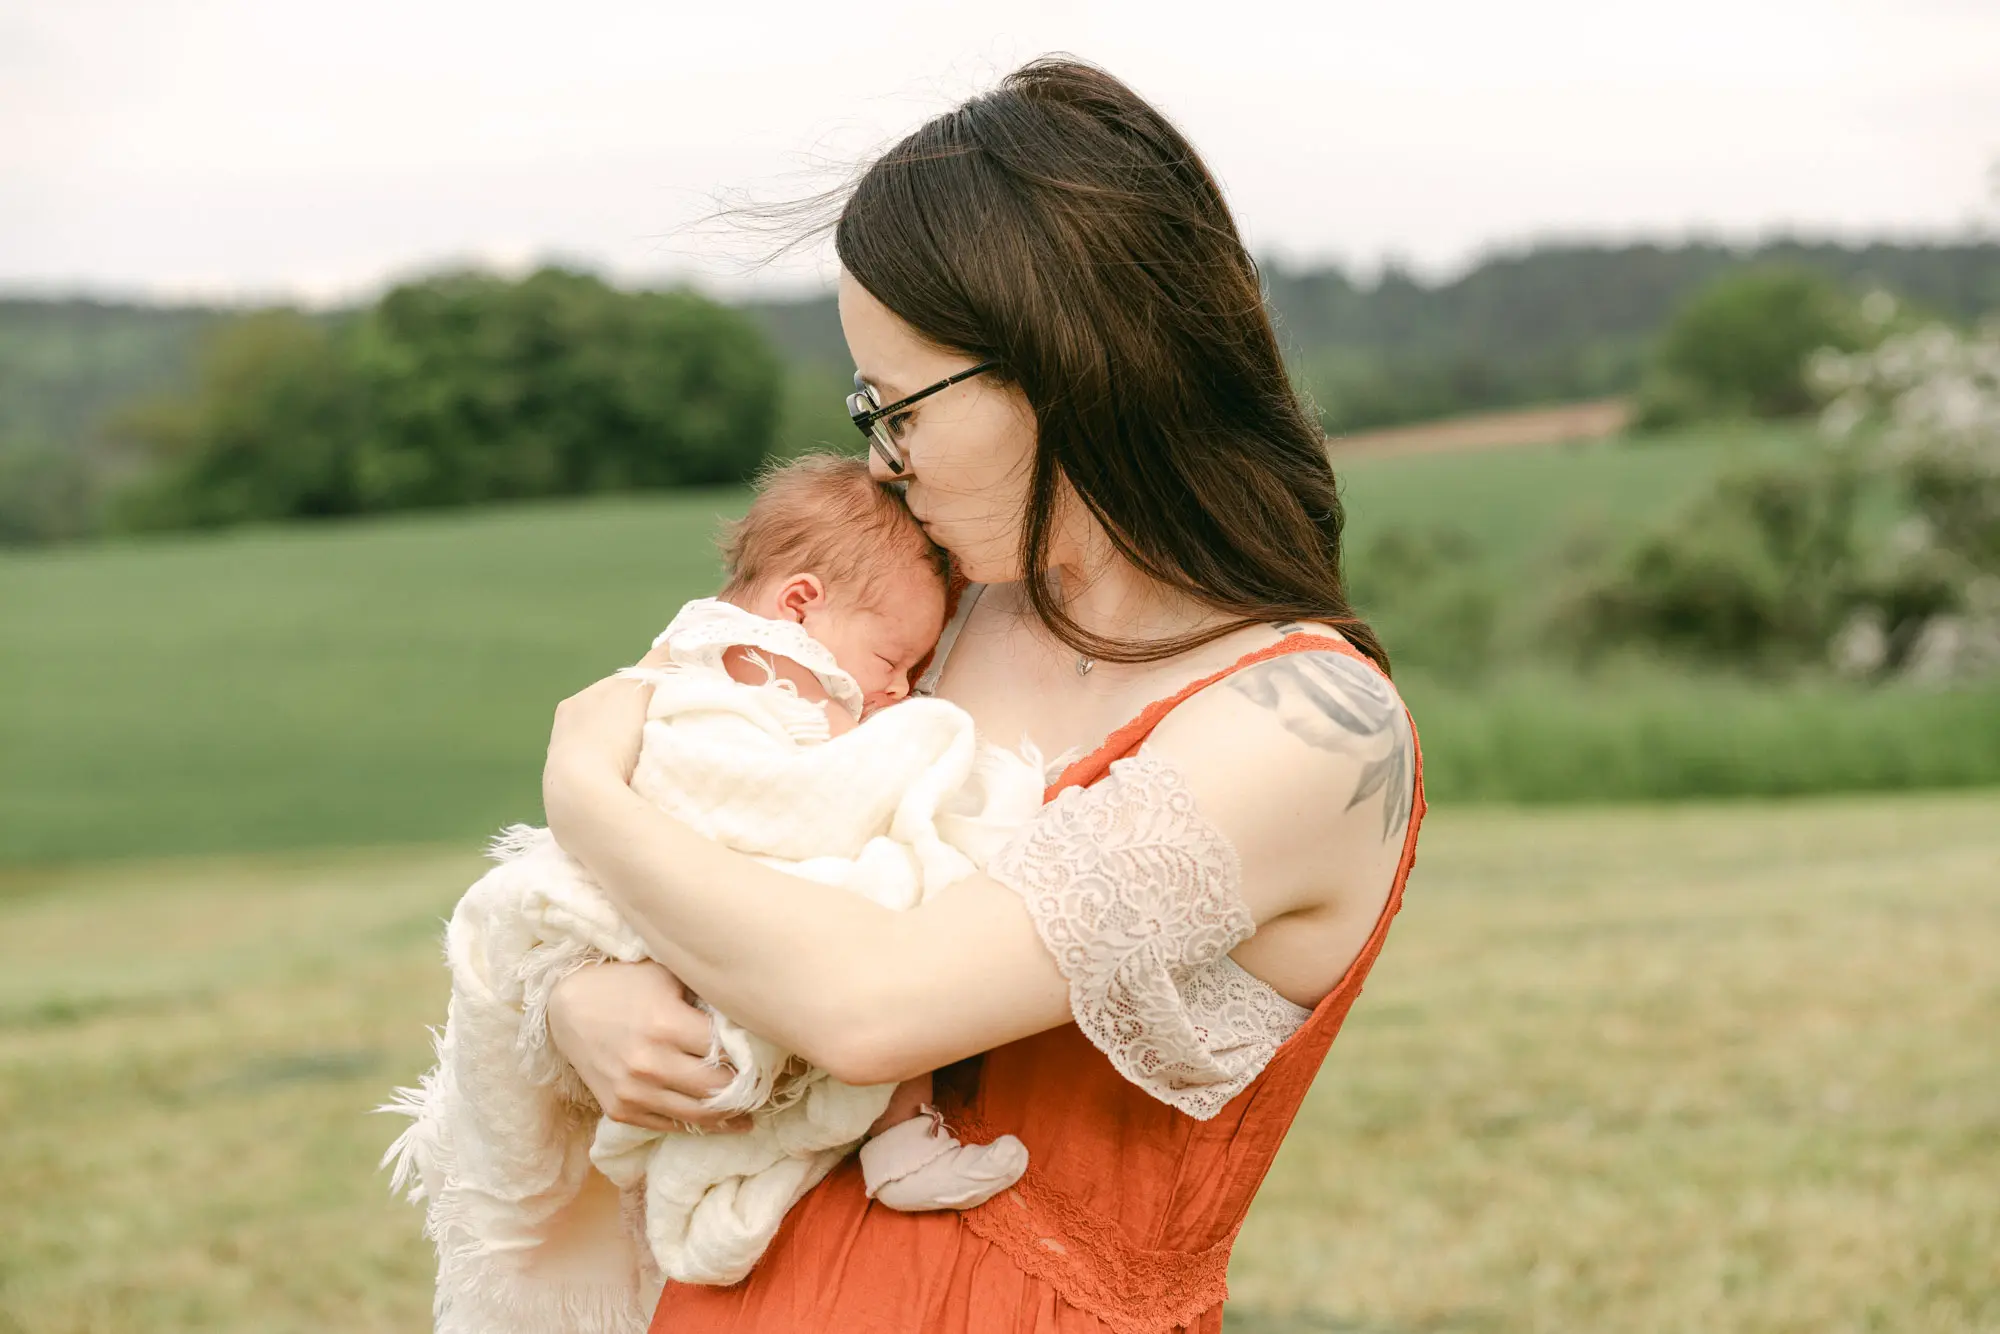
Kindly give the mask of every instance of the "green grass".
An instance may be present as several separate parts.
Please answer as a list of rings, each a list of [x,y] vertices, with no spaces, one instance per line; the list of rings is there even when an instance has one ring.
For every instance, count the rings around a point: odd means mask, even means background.
[[[1815,446],[1812,429],[1798,425],[1730,424],[1646,437],[1365,460],[1339,467],[1351,550],[1362,553],[1381,534],[1398,530],[1450,529],[1463,536],[1491,565],[1496,578],[1526,582],[1542,571],[1579,532],[1621,533],[1662,519],[1692,500],[1718,473],[1736,464],[1783,460]]]
[[[641,653],[682,600],[713,591],[718,569],[709,539],[717,514],[741,512],[743,494],[731,491],[655,499],[525,507],[123,543],[0,558],[0,757],[0,862],[479,836],[505,821],[538,813],[539,749],[556,700]]]
[[[2000,897],[2000,794],[1586,811],[1440,810],[1426,829],[1420,866],[1386,954],[1303,1110],[1235,1248],[1231,1334],[1567,1334],[1571,1331],[1964,1334],[2000,1329],[2000,1045]],[[375,1163],[395,1127],[366,1111],[421,1069],[446,996],[436,921],[479,867],[459,850],[236,857],[0,875],[0,1329],[13,1334],[274,1334],[425,1329],[431,1261],[415,1210],[390,1198]]]
[[[1428,785],[1436,801],[1617,802],[1739,796],[1780,796],[2000,785],[2000,681],[1945,690],[1879,689],[1829,682],[1803,682],[1781,687],[1751,681],[1677,674],[1664,666],[1595,682],[1550,671],[1509,671],[1475,688],[1413,673],[1399,680],[1422,737]]]
[[[0,865],[147,855],[480,839],[507,820],[537,817],[540,750],[555,700],[640,653],[679,602],[714,590],[713,524],[745,503],[741,492],[725,491],[187,535],[0,556]],[[1993,689],[1942,694],[1762,690],[1724,681],[1659,680],[1597,686],[1560,676],[1510,678],[1476,691],[1425,676],[1420,656],[1403,680],[1425,738],[1436,799],[1578,800],[2000,783],[2000,712]],[[1393,525],[1459,524],[1489,556],[1485,579],[1529,591],[1570,524],[1595,511],[1626,527],[1669,508],[1735,455],[1802,447],[1783,431],[1370,462],[1349,470],[1357,545]]]

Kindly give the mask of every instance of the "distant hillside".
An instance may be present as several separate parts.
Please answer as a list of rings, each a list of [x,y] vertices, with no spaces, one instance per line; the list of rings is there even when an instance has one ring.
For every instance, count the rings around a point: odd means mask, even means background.
[[[140,397],[177,387],[189,381],[202,332],[229,314],[217,309],[108,303],[86,300],[0,299],[0,448],[75,445],[89,438],[109,410]]]
[[[1962,319],[2000,308],[2000,243],[1838,245],[1787,241],[1741,250],[1711,244],[1609,246],[1547,245],[1492,256],[1449,282],[1430,284],[1394,269],[1366,282],[1334,266],[1294,271],[1272,263],[1264,270],[1271,303],[1297,377],[1316,399],[1329,430],[1341,431],[1426,419],[1461,411],[1599,397],[1633,387],[1650,339],[1679,301],[1721,271],[1757,262],[1790,261],[1820,269],[1857,288],[1880,285],[1941,314]],[[0,452],[73,448],[90,443],[108,416],[129,402],[188,383],[202,332],[228,311],[65,300],[0,299]],[[831,296],[744,303],[790,363],[817,376],[844,374],[849,364]]]
[[[1272,263],[1264,267],[1267,292],[1295,376],[1312,393],[1331,432],[1418,421],[1462,411],[1593,398],[1627,391],[1635,387],[1652,338],[1680,302],[1724,271],[1762,263],[1792,263],[1818,270],[1857,291],[1879,286],[1949,319],[1969,319],[2000,308],[2000,243],[1844,245],[1782,240],[1746,250],[1711,244],[1606,246],[1546,245],[1491,256],[1454,280],[1431,285],[1393,268],[1367,283],[1334,266],[1294,271]],[[784,354],[795,363],[845,367],[847,357],[831,297],[747,304]]]

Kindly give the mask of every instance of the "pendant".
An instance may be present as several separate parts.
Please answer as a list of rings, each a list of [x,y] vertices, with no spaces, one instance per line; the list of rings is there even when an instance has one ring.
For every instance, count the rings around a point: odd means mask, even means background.
[[[1095,664],[1095,660],[1079,654],[1075,666],[1076,672],[1079,677],[1085,676],[1091,671]]]

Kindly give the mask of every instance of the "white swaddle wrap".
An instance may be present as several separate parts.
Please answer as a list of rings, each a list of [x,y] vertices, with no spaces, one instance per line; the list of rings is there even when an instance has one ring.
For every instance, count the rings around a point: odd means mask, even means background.
[[[434,1069],[390,1106],[415,1118],[390,1151],[398,1186],[413,1178],[441,1259],[435,1312],[439,1331],[643,1330],[661,1279],[729,1284],[746,1275],[793,1204],[839,1162],[886,1107],[893,1086],[852,1087],[794,1064],[790,1054],[715,1014],[716,1046],[739,1073],[713,1103],[752,1112],[753,1129],[741,1135],[659,1134],[609,1121],[546,1041],[546,1004],[556,981],[587,962],[649,958],[643,942],[546,830],[517,825],[496,842],[497,865],[461,899],[445,935],[453,994]],[[633,789],[705,836],[787,871],[900,910],[912,907],[979,867],[1040,808],[1044,777],[1037,761],[979,741],[965,711],[938,699],[911,699],[831,738],[824,707],[861,711],[858,686],[800,626],[758,617],[712,598],[685,606],[658,640],[671,663],[639,674],[655,684]],[[800,662],[822,681],[835,704],[807,703],[781,678],[755,687],[730,679],[721,658],[730,645],[748,645]]]

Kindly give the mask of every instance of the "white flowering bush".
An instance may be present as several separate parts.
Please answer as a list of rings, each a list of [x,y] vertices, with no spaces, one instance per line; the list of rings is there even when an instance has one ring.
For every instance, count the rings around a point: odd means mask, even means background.
[[[1692,505],[1591,576],[1558,607],[1557,629],[1588,656],[1630,645],[1773,674],[1827,664],[1855,677],[1940,682],[2000,673],[2000,319],[1972,331],[1910,321],[1884,293],[1860,303],[1862,350],[1825,350],[1810,358],[1807,376],[1822,400],[1825,448],[1808,457],[1766,462],[1728,473]]]
[[[1902,514],[1883,549],[1870,555],[1851,610],[1831,646],[1835,663],[1849,673],[1943,680],[2000,672],[2000,318],[1969,332],[1934,323],[1889,334],[1869,352],[1818,354],[1810,366],[1811,382],[1829,401],[1821,425],[1834,449],[1890,483]],[[1892,302],[1879,294],[1863,307],[1866,315],[1885,326],[1896,318]]]

